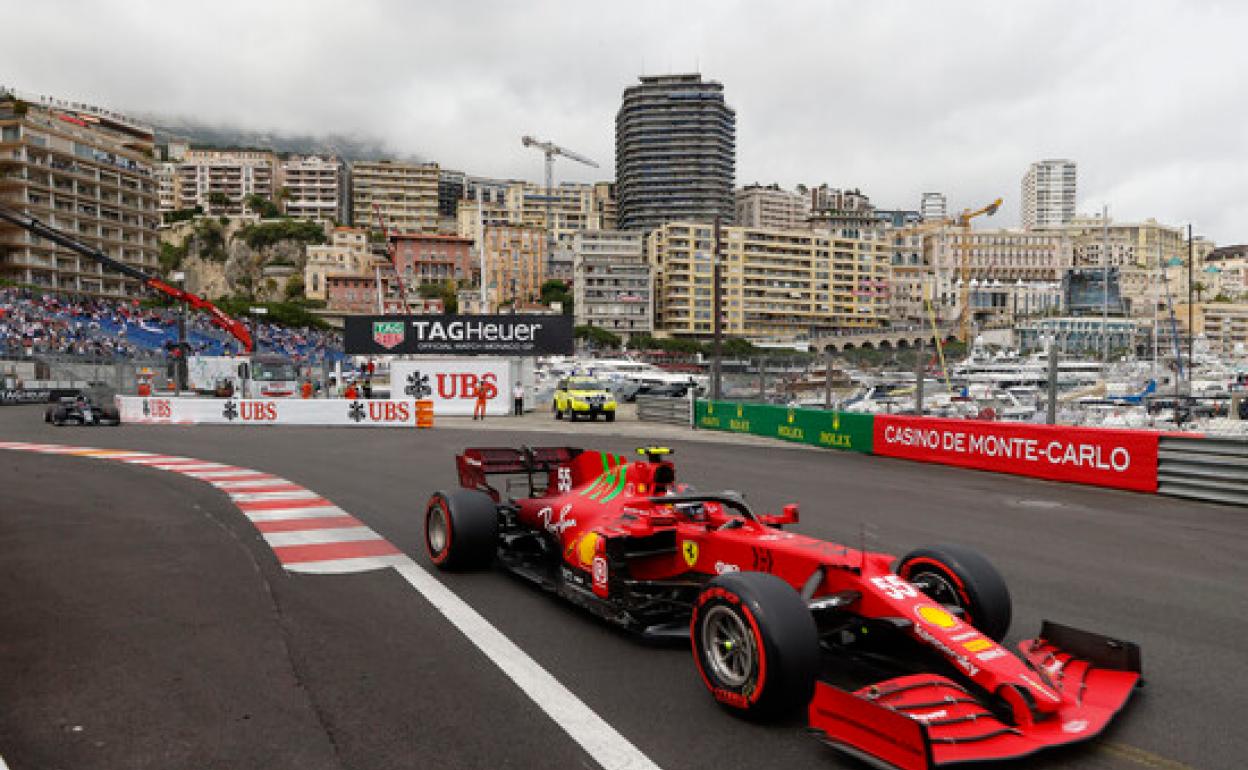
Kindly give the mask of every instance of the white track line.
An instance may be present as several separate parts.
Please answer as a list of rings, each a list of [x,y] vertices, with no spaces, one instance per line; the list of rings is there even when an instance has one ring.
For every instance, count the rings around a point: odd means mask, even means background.
[[[305,530],[267,533],[262,536],[272,548],[295,546],[371,540],[382,540],[381,536],[366,526],[331,529]]]
[[[348,516],[348,512],[337,506],[330,506],[307,508],[287,509],[276,511],[258,511],[248,513],[244,512],[245,517],[253,522],[292,520],[311,518]]]
[[[261,501],[282,500],[310,499],[322,497],[318,493],[305,489],[292,489],[287,491],[255,492],[228,492],[229,497],[236,503]]]
[[[521,649],[449,589],[409,558],[395,566],[396,571],[433,605],[512,680],[520,689],[599,764],[606,770],[659,770],[658,766]]]

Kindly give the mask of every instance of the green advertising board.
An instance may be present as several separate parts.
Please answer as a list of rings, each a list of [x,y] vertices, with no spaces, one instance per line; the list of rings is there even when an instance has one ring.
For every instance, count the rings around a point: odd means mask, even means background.
[[[868,453],[872,452],[873,430],[873,419],[871,415],[786,407],[772,405],[698,400],[695,407],[697,428],[757,435],[823,447]]]

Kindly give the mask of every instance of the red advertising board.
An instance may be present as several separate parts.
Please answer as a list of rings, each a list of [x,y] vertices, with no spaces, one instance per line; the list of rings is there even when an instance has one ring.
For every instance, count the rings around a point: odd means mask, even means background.
[[[1157,488],[1158,434],[1152,431],[1104,429],[883,415],[876,415],[874,423],[874,454],[1091,485],[1154,492]]]

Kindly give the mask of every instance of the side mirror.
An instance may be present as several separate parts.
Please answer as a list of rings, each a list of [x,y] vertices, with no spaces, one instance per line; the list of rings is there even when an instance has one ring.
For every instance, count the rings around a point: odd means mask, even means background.
[[[781,527],[786,524],[794,524],[799,522],[799,509],[798,504],[785,504],[780,515],[770,514],[765,514],[759,518],[765,524],[772,526]]]

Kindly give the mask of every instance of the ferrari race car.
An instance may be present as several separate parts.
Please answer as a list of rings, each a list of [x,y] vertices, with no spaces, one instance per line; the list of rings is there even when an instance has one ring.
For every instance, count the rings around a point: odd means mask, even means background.
[[[778,716],[805,708],[812,732],[830,746],[880,767],[919,770],[956,763],[1013,758],[1095,737],[1123,707],[1141,681],[1140,650],[1135,644],[1045,621],[1037,638],[1023,641],[1015,652],[1001,645],[1011,622],[1011,598],[1002,577],[982,555],[966,547],[943,545],[918,549],[901,558],[807,537],[782,528],[799,520],[797,505],[786,505],[780,515],[756,514],[737,492],[700,493],[678,482],[667,448],[646,447],[637,459],[567,447],[469,448],[456,458],[461,488],[434,492],[425,509],[425,543],[434,565],[445,570],[486,568],[494,562],[617,625],[649,637],[690,639],[696,668],[711,696],[730,711],[753,717]],[[499,490],[491,477],[507,476]]]
[[[104,425],[117,426],[121,423],[119,411],[115,406],[102,405],[97,400],[80,395],[62,398],[56,403],[50,404],[45,411],[45,421],[58,426],[67,424],[86,425]]]

